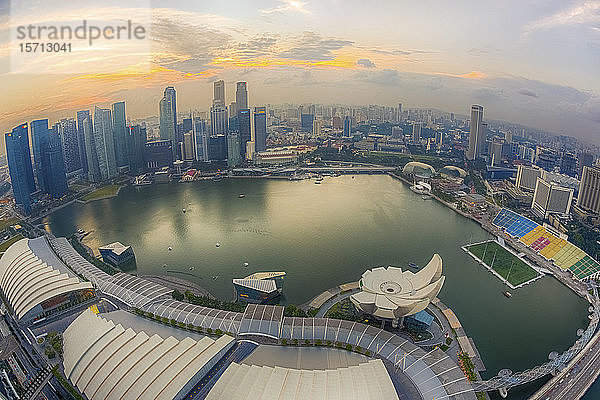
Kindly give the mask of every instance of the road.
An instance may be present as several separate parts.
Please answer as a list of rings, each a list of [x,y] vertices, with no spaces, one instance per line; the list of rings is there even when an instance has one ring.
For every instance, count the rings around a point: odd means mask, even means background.
[[[529,399],[531,400],[554,400],[563,399],[576,400],[581,398],[598,377],[600,374],[600,333],[597,333],[592,339],[586,348],[579,354],[574,359],[560,374],[553,378]]]

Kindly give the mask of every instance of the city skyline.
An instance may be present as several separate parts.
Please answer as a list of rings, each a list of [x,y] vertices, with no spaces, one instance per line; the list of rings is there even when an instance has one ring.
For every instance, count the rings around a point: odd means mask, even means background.
[[[438,4],[436,13],[427,12],[428,5],[390,4],[378,11],[367,13],[363,5],[331,2],[263,1],[258,3],[231,5],[203,4],[201,8],[185,1],[155,4],[152,34],[153,60],[150,72],[137,71],[135,67],[120,73],[74,75],[30,75],[8,74],[6,63],[8,42],[0,53],[1,73],[9,95],[1,103],[0,126],[7,132],[22,121],[48,117],[61,119],[86,106],[126,100],[129,114],[133,119],[156,115],[160,92],[166,86],[175,86],[179,93],[179,109],[208,109],[212,100],[213,82],[222,79],[226,82],[227,104],[234,99],[234,82],[247,81],[252,92],[248,106],[290,102],[295,103],[394,104],[400,101],[407,107],[436,108],[463,114],[469,104],[482,104],[489,119],[504,120],[597,143],[600,126],[600,84],[596,75],[600,52],[600,2],[511,2],[509,6],[488,4],[480,10],[469,7],[469,2],[455,2],[451,5]],[[48,20],[52,15],[46,7],[40,7],[34,21]],[[99,7],[86,13],[87,17],[101,16],[108,10]],[[5,2],[0,5],[4,18],[9,13]],[[35,99],[28,94],[31,87],[37,87]],[[375,29],[357,29],[369,23]],[[400,17],[401,24],[391,23]]]

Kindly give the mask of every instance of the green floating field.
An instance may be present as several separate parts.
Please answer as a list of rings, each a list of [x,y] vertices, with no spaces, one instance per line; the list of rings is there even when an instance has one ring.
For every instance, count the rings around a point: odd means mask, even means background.
[[[90,201],[104,198],[112,196],[116,196],[120,189],[120,185],[109,185],[98,189],[88,194],[81,198],[82,201]]]
[[[467,249],[505,279],[514,287],[531,280],[540,274],[520,259],[504,248],[497,243],[492,241],[492,242],[483,243],[467,246]]]

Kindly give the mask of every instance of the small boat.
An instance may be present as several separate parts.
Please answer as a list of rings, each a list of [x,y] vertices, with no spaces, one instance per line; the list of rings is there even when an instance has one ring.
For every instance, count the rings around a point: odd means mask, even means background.
[[[323,176],[318,176],[316,179],[316,181],[323,181],[324,177],[323,179]]]
[[[220,243],[216,243],[215,245],[216,247],[220,247],[221,246]]]
[[[321,184],[321,181],[318,181],[318,180],[313,183],[317,184]]]
[[[420,267],[416,264],[411,262],[412,263],[407,264],[410,265],[408,266],[414,268],[418,268]]]
[[[210,277],[214,280],[217,280],[218,278],[218,276],[217,275]]]
[[[167,267],[167,264],[163,264],[162,267],[165,268]]]
[[[245,194],[240,194],[239,193],[238,198],[244,198],[245,196]]]
[[[353,177],[352,175],[352,179],[355,179],[354,175]]]
[[[244,262],[243,266],[246,267],[250,266],[249,265],[249,263],[248,262]]]
[[[183,213],[186,213],[186,209],[184,207],[182,210]]]
[[[511,298],[512,296],[512,295],[509,291],[505,291],[503,292],[504,296],[506,296],[507,298]]]
[[[169,246],[168,249],[170,251],[172,251],[172,247]]]
[[[191,271],[193,271],[195,268],[196,267],[190,266],[189,269]]]
[[[83,229],[79,229],[78,232],[79,234],[83,234],[84,232],[84,230]]]

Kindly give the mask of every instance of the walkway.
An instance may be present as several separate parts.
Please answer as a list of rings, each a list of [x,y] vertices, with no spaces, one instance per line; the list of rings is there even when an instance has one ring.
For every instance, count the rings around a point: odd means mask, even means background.
[[[356,293],[360,292],[360,289],[356,288],[351,290],[351,291],[335,295],[335,296],[328,299],[318,310],[315,316],[316,318],[320,318],[324,317],[327,312],[336,304]]]
[[[307,311],[310,309],[319,309],[329,300],[335,297],[344,292],[356,290],[359,288],[359,282],[357,281],[339,285],[335,287],[329,289],[323,292],[306,303],[299,306],[302,310]]]

